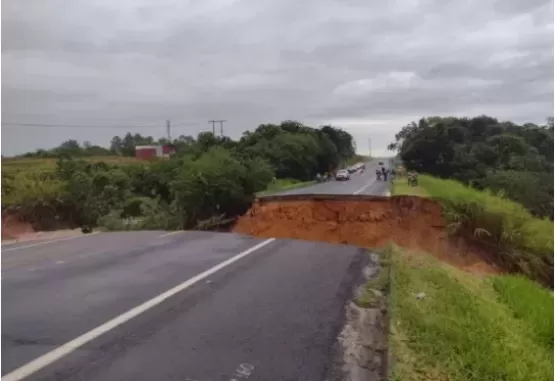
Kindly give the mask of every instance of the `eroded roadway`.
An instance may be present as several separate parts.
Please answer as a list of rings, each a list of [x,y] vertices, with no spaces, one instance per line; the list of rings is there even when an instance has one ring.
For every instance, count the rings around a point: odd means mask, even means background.
[[[96,380],[100,381],[149,380],[211,381],[220,380],[325,380],[334,362],[332,348],[342,323],[345,304],[360,273],[361,263],[367,257],[357,247],[292,240],[263,240],[231,233],[146,231],[103,233],[64,239],[2,245],[2,380]],[[362,175],[353,175],[351,182],[337,182],[345,192],[365,194],[374,189],[375,194],[385,191],[373,181],[371,165]],[[314,186],[323,186],[334,187],[334,182]]]

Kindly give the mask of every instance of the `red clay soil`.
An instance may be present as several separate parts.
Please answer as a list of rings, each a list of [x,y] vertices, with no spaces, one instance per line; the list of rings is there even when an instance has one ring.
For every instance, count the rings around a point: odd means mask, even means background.
[[[30,223],[24,222],[19,219],[18,216],[14,215],[2,214],[2,222],[1,239],[6,240],[17,239],[18,237],[33,233],[34,233],[34,229]]]
[[[2,225],[1,236],[2,242],[9,241],[27,241],[39,239],[53,239],[83,234],[80,229],[71,229],[65,228],[46,231],[38,231],[34,229],[32,224],[23,220],[16,214],[2,213]]]
[[[351,198],[347,199],[335,198],[315,200],[307,197],[267,200],[257,200],[249,211],[239,219],[232,231],[260,237],[290,238],[348,244],[370,248],[378,248],[393,242],[399,246],[416,251],[425,251],[446,262],[468,271],[482,274],[499,273],[499,268],[488,260],[489,255],[481,250],[461,240],[454,240],[449,237],[445,229],[446,223],[442,215],[441,205],[434,200],[410,196],[398,196],[389,198],[383,197]]]

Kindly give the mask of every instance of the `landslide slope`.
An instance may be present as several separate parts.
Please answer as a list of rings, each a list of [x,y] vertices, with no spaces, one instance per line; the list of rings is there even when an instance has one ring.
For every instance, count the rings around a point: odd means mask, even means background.
[[[497,273],[501,270],[494,264],[487,253],[461,239],[449,238],[446,229],[446,223],[442,214],[442,207],[437,201],[411,196],[380,197],[372,196],[335,196],[295,195],[293,196],[277,196],[258,199],[247,213],[239,219],[233,230],[235,232],[261,237],[287,238],[350,244],[368,248],[380,248],[391,242],[408,249],[427,252],[444,261],[463,269],[477,273]]]

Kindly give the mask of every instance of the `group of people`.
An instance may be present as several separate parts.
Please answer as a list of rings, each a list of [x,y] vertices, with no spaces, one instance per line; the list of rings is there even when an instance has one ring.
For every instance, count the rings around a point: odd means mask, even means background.
[[[323,182],[329,180],[333,177],[333,174],[325,173],[323,174],[317,173],[316,178],[317,182]]]
[[[417,186],[418,184],[418,173],[415,171],[409,171],[407,174],[408,185],[411,186]]]
[[[394,179],[396,175],[396,171],[395,168],[390,169],[386,169],[383,165],[381,168],[377,168],[376,171],[377,180],[381,180],[386,181],[388,180],[388,175],[390,175],[390,180]]]

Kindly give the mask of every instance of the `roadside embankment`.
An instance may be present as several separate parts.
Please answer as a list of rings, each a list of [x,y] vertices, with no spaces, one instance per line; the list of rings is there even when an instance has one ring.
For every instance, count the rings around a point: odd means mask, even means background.
[[[382,247],[391,242],[406,248],[428,252],[439,258],[460,268],[477,273],[497,273],[501,271],[487,253],[463,240],[450,238],[447,232],[441,204],[434,200],[408,196],[392,197],[362,196],[277,196],[258,199],[247,213],[239,219],[234,228],[235,232],[262,237],[288,238],[349,244],[370,248]]]
[[[428,197],[419,197],[415,195],[400,195],[389,198],[372,196],[334,196],[330,195],[276,196],[260,198],[253,205],[250,211],[239,219],[234,231],[265,237],[295,238],[356,245],[368,248],[379,248],[391,242],[408,249],[427,252],[458,267],[474,272],[500,272],[521,273],[545,286],[553,287],[553,221],[535,217],[521,205],[506,198],[501,194],[477,190],[452,180],[445,180],[423,175],[419,179],[419,186]]]
[[[510,381],[553,380],[553,293],[530,280],[518,275],[496,275],[489,277],[474,276],[426,255],[417,255],[396,247],[389,247],[386,252],[391,264],[389,305],[390,331],[389,347],[391,380],[429,380],[505,380]]]

